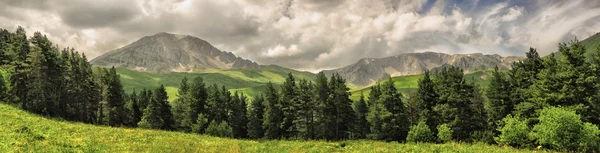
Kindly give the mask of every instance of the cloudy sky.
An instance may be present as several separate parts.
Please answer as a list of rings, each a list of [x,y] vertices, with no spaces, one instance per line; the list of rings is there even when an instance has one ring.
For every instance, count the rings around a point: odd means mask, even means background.
[[[144,36],[162,32],[192,35],[208,41],[220,49],[257,62],[261,64],[276,64],[294,69],[313,71],[341,67],[355,62],[363,57],[385,57],[403,53],[431,51],[449,53],[480,53],[523,56],[529,47],[536,47],[544,55],[556,50],[557,44],[577,37],[583,39],[600,31],[600,0],[523,0],[503,1],[481,0],[52,0],[1,0],[0,5],[0,28],[15,30],[18,25],[23,26],[31,35],[35,30],[45,34],[62,47],[73,47],[93,58],[111,50],[124,46]]]

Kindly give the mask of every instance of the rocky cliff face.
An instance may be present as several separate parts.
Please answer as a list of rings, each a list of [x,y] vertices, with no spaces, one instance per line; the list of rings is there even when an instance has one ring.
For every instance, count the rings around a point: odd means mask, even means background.
[[[243,68],[256,68],[261,67],[256,63],[236,56],[230,52],[221,51],[202,39],[187,35],[179,35],[167,33],[159,33],[154,35],[144,37],[131,44],[109,52],[92,60],[91,63],[95,65],[102,66],[111,67],[111,66],[128,68],[143,71],[165,71],[182,72],[208,68],[220,69]]]
[[[501,69],[510,69],[513,62],[523,59],[523,57],[512,56],[504,57],[497,55],[484,55],[480,53],[472,54],[459,54],[451,55],[442,53],[427,52],[423,53],[409,53],[383,58],[364,58],[353,64],[345,67],[332,70],[328,70],[324,71],[325,74],[330,75],[337,72],[350,83],[360,86],[366,86],[371,85],[382,79],[389,77],[422,74],[426,70],[430,70],[443,65],[447,64],[460,67],[467,73],[473,71],[491,69],[497,66]]]

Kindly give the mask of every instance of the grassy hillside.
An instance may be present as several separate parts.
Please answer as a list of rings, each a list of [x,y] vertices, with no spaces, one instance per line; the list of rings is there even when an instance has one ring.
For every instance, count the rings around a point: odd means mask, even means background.
[[[117,72],[121,77],[124,88],[127,93],[131,93],[134,89],[138,91],[144,88],[149,89],[153,89],[158,87],[162,84],[165,85],[170,101],[174,100],[177,96],[177,90],[182,79],[186,76],[190,81],[197,77],[202,77],[204,81],[207,85],[211,85],[215,83],[220,86],[223,85],[233,92],[236,91],[243,92],[244,94],[252,97],[262,91],[266,88],[265,83],[272,82],[276,85],[282,84],[290,71],[296,78],[313,80],[316,75],[308,72],[301,72],[276,66],[267,66],[259,69],[243,69],[221,70],[206,70],[199,73],[175,73],[177,72],[165,73],[141,72],[122,68],[118,68]]]
[[[424,75],[412,75],[408,76],[391,77],[394,82],[395,87],[399,89],[399,91],[405,95],[409,94],[411,92],[415,92],[418,86],[418,82]],[[465,79],[469,80],[474,82],[481,87],[487,87],[489,83],[488,75],[489,77],[494,70],[487,70],[483,71],[478,71],[470,73],[465,75]],[[367,99],[370,92],[370,87],[360,89],[351,91],[351,100],[358,100],[362,92]],[[384,82],[388,80],[382,81]],[[381,84],[382,82],[378,83]]]
[[[581,41],[581,44],[584,45],[584,46],[586,50],[586,56],[589,57],[593,56],[594,54],[598,53],[599,50],[597,49],[600,49],[600,33],[598,33],[594,35]]]
[[[450,143],[446,144],[404,144],[365,140],[358,140],[337,142],[315,141],[265,141],[239,140],[213,137],[209,136],[183,133],[140,129],[116,128],[53,120],[34,115],[5,104],[0,104],[0,152],[228,152],[232,153],[241,152],[532,152],[528,150],[520,150],[512,148],[479,144]]]

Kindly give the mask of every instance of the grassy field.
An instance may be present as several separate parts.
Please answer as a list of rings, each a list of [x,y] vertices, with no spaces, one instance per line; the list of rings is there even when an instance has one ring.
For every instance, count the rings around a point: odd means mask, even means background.
[[[267,66],[262,68],[249,70],[249,69],[216,70],[206,70],[199,73],[175,73],[177,72],[165,73],[141,72],[122,68],[118,68],[117,72],[121,77],[124,88],[127,93],[130,93],[134,90],[139,91],[142,89],[154,89],[158,87],[162,84],[166,87],[170,102],[176,98],[177,98],[177,90],[181,81],[186,76],[190,82],[197,77],[202,77],[205,83],[208,85],[216,84],[220,86],[223,85],[228,88],[232,92],[238,91],[243,93],[248,96],[252,97],[264,90],[266,87],[266,83],[272,82],[276,85],[281,85],[284,81],[290,71],[297,79],[306,79],[313,80],[316,75],[308,72],[301,72],[276,66]]]
[[[412,92],[415,92],[418,87],[418,82],[424,75],[411,75],[409,76],[404,76],[392,77],[392,82],[393,80],[395,86],[402,94],[407,95]],[[465,80],[473,82],[483,88],[489,86],[489,80],[488,76],[491,76],[492,70],[486,70],[482,71],[476,71],[471,73],[465,74]],[[370,88],[368,87],[351,91],[351,100],[358,100],[362,92],[367,99],[370,92]],[[378,83],[380,84],[387,81],[387,80]]]
[[[342,141],[338,142],[314,141],[288,141],[284,140],[270,141],[239,140],[176,132],[139,129],[117,128],[54,120],[34,115],[5,104],[0,104],[0,152],[226,152],[230,153],[245,152],[508,152],[533,152],[529,150],[521,150],[509,147],[480,144],[453,143],[441,144],[431,144],[427,143],[411,144],[388,143],[379,141],[363,140]]]

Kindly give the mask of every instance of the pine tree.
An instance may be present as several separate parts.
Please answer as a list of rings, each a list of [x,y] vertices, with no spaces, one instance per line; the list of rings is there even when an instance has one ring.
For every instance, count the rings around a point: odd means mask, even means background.
[[[271,82],[267,83],[267,88],[265,97],[266,111],[264,116],[264,120],[263,127],[265,131],[265,137],[269,139],[277,139],[282,137],[283,130],[280,127],[280,125],[283,121],[283,113],[281,110],[281,108],[279,100],[279,94],[275,88],[273,86]]]
[[[14,66],[14,71],[10,79],[10,84],[11,88],[9,92],[11,95],[15,95],[13,103],[21,103],[21,108],[25,110],[29,110],[28,106],[31,106],[31,101],[27,99],[29,91],[27,86],[28,82],[27,76],[30,70],[30,66],[27,60],[28,56],[30,53],[30,49],[29,42],[27,38],[25,30],[20,25],[13,37],[14,50],[13,48],[14,53],[9,53],[14,55],[14,59],[10,63],[10,65]]]
[[[418,100],[421,105],[422,110],[420,114],[421,117],[425,122],[428,126],[435,134],[437,131],[437,126],[439,125],[439,121],[437,117],[438,115],[433,111],[433,107],[437,105],[438,104],[439,96],[436,92],[434,88],[435,86],[434,82],[431,80],[431,76],[429,71],[425,71],[424,76],[423,78],[419,80],[418,87],[416,95]]]
[[[364,94],[363,96],[362,92],[359,100],[354,102],[353,105],[354,111],[356,115],[356,122],[355,122],[353,131],[354,135],[352,138],[362,139],[366,137],[370,132],[369,126],[370,127],[369,123],[367,120],[368,111],[369,111],[368,107],[364,98]]]
[[[367,120],[369,121],[371,134],[368,135],[369,138],[374,139],[382,139],[384,138],[383,127],[382,128],[383,123],[383,119],[384,115],[390,114],[387,112],[379,99],[381,96],[381,90],[380,86],[376,84],[370,88],[371,91],[369,95],[368,105],[369,107],[369,112],[367,116]]]
[[[513,90],[510,85],[510,82],[506,78],[504,73],[498,71],[498,67],[496,66],[492,75],[490,79],[490,83],[487,89],[487,96],[489,100],[489,107],[488,111],[489,115],[489,120],[494,128],[495,130],[497,127],[497,123],[501,121],[505,117],[513,111],[515,104],[512,103],[510,95]]]
[[[28,82],[27,87],[29,89],[27,93],[28,93],[27,97],[28,101],[24,108],[36,113],[44,115],[50,115],[47,109],[49,104],[46,97],[47,96],[46,91],[48,85],[45,79],[47,76],[46,71],[47,67],[46,65],[46,61],[43,56],[43,55],[38,47],[34,47],[27,60],[28,63],[31,63],[31,69],[27,75]]]
[[[239,95],[238,92],[235,92],[233,97],[232,98],[232,107],[230,113],[229,122],[232,129],[232,133],[234,138],[247,138],[248,134],[248,127],[247,129],[248,120],[247,116],[246,99],[247,99],[243,94]]]
[[[198,119],[191,119],[186,112],[192,108],[189,108],[191,102],[191,98],[189,96],[189,85],[188,81],[186,77],[184,77],[181,81],[178,91],[178,97],[172,104],[172,110],[174,122],[175,122],[174,127],[176,129],[184,131],[190,131],[191,129],[191,124],[192,126],[191,120],[197,121],[196,120]],[[189,123],[183,123],[187,121]]]
[[[108,118],[108,124],[111,126],[119,126],[124,124],[123,118],[125,109],[124,108],[125,103],[123,93],[124,93],[119,76],[116,72],[116,70],[113,66],[108,73],[105,80],[106,87],[104,93],[104,98],[107,103],[109,113]]]
[[[263,116],[265,112],[264,99],[262,94],[258,94],[260,95],[255,96],[250,105],[248,117],[249,120],[248,125],[248,134],[250,138],[255,139],[259,139],[263,137],[264,135],[264,130],[262,126],[264,118]]]
[[[406,109],[402,101],[402,96],[397,90],[392,79],[389,77],[388,81],[384,82],[382,88],[382,94],[380,100],[383,105],[385,109],[390,114],[383,118],[383,123],[382,130],[385,136],[385,139],[389,141],[404,141],[408,133],[410,124],[408,117],[406,113]]]
[[[335,108],[330,98],[331,96],[331,88],[329,87],[329,83],[327,78],[323,72],[321,72],[316,75],[315,87],[314,91],[315,99],[315,103],[317,107],[318,112],[316,116],[319,122],[319,128],[316,132],[317,137],[325,138],[328,139],[332,139],[335,135],[335,119],[334,117],[336,113]]]
[[[349,89],[346,85],[346,81],[338,74],[336,73],[332,75],[330,83],[330,87],[332,91],[331,94],[331,99],[329,104],[333,104],[334,111],[333,115],[333,125],[334,133],[333,137],[325,137],[329,140],[336,140],[347,139],[351,131],[350,131],[356,119],[356,117],[351,105],[353,101],[348,97],[350,96]]]
[[[208,92],[202,78],[200,77],[196,77],[192,82],[189,88],[189,94],[183,97],[188,105],[188,110],[187,108],[186,113],[184,121],[183,120],[184,125],[189,125],[196,124],[196,118],[197,120],[199,114],[207,114],[205,106],[206,104],[207,106]]]
[[[296,125],[298,132],[297,137],[305,139],[305,140],[310,139],[314,139],[315,135],[315,119],[316,109],[313,98],[314,89],[312,84],[309,80],[301,79],[298,84],[298,99],[296,104],[294,104],[297,109],[297,116],[293,123]]]
[[[284,117],[284,120],[280,126],[283,131],[283,136],[287,138],[289,138],[295,136],[297,132],[297,128],[295,124],[292,122],[296,119],[297,111],[296,105],[298,102],[298,91],[295,80],[292,74],[288,72],[288,76],[284,82],[281,90],[281,94],[282,98],[280,102],[281,104],[281,109],[283,113]]]
[[[138,124],[138,127],[145,128],[157,129],[161,129],[163,127],[164,123],[165,122],[161,119],[160,112],[161,111],[160,104],[153,98],[151,98],[148,105],[144,110],[143,116],[141,120]]]
[[[131,115],[132,121],[133,124],[137,124],[140,121],[143,114],[143,113],[144,112],[140,111],[140,108],[137,93],[136,94],[135,89],[130,96],[129,101],[129,107],[131,111]]]
[[[171,108],[168,102],[168,97],[165,89],[163,85],[160,86],[160,87],[156,89],[153,96],[153,100],[155,100],[159,106],[159,113],[160,117],[163,122],[161,129],[167,130],[171,130],[173,129],[172,125],[174,124],[173,116],[171,110]]]

